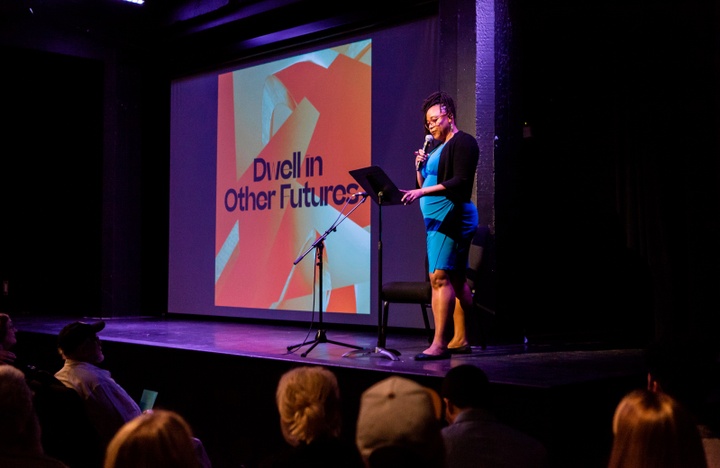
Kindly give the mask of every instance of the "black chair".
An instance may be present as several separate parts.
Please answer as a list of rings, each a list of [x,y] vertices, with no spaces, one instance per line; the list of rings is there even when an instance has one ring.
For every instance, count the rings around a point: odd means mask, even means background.
[[[97,432],[87,417],[83,399],[74,389],[65,386],[59,382],[51,383],[33,381],[30,385],[34,392],[34,403],[42,431],[42,445],[46,454],[60,460],[72,468],[102,468],[105,448]]]
[[[473,295],[473,312],[466,315],[466,325],[468,329],[468,338],[471,345],[480,345],[482,349],[486,349],[490,330],[495,314],[496,303],[495,296],[495,237],[489,226],[479,225],[471,244],[468,263],[467,280]]]
[[[389,307],[391,303],[414,304],[419,304],[426,331],[428,343],[432,343],[433,335],[433,331],[430,327],[428,312],[431,307],[432,293],[429,278],[424,281],[396,281],[383,283],[381,290],[382,310],[383,315],[382,320],[382,325],[379,334],[379,347],[384,349],[386,341]]]

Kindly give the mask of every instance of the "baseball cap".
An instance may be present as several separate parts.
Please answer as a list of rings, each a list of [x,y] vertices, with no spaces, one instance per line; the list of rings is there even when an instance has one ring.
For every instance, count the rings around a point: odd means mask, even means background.
[[[370,387],[362,394],[356,428],[356,443],[363,457],[367,459],[377,449],[395,447],[410,451],[430,459],[441,457],[443,453],[443,448],[439,422],[431,395],[427,388],[407,378],[392,375]]]
[[[75,351],[85,340],[93,336],[105,328],[105,321],[90,323],[76,321],[65,326],[60,332],[58,336],[58,346],[62,351],[67,353]]]

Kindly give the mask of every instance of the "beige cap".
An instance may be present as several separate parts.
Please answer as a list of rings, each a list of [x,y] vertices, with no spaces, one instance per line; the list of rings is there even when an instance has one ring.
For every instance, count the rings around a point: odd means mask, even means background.
[[[367,459],[374,450],[390,446],[416,450],[424,456],[435,458],[443,449],[439,423],[433,401],[427,388],[409,379],[397,376],[393,376],[383,380],[369,388],[362,394],[356,428],[356,443],[363,457]]]

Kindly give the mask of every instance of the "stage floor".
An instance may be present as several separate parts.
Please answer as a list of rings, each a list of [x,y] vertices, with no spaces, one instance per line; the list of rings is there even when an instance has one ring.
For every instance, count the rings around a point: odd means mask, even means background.
[[[262,359],[293,361],[303,363],[441,378],[452,366],[468,363],[481,367],[493,383],[544,388],[641,375],[645,372],[641,349],[614,349],[603,343],[576,343],[533,345],[516,344],[488,345],[486,349],[473,347],[473,354],[455,355],[449,360],[418,362],[412,357],[426,348],[427,342],[421,331],[414,333],[389,331],[385,348],[400,352],[396,361],[376,349],[378,334],[373,330],[343,330],[335,326],[325,331],[324,336],[329,342],[321,342],[311,349],[311,345],[303,345],[288,352],[289,346],[315,340],[318,332],[315,325],[286,325],[282,323],[244,323],[236,321],[189,318],[182,316],[159,317],[134,317],[112,318],[88,317],[80,319],[86,321],[106,320],[106,327],[99,335],[102,341],[106,341],[189,350]],[[18,331],[56,335],[64,325],[78,319],[67,317],[36,317],[12,316]],[[362,347],[363,351],[352,352],[355,348],[343,345]]]

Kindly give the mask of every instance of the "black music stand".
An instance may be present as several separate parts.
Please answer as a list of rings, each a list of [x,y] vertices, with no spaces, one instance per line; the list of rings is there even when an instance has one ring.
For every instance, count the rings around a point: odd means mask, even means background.
[[[318,281],[319,294],[318,307],[318,329],[315,338],[307,341],[286,347],[288,351],[310,344],[311,346],[300,356],[305,357],[320,343],[328,343],[353,348],[356,350],[362,350],[362,347],[327,339],[326,331],[323,327],[323,259],[324,241],[330,233],[335,231],[338,225],[343,221],[356,209],[365,201],[363,198],[362,202],[358,203],[349,213],[337,221],[302,254],[294,261],[294,265],[298,264],[311,250],[316,249],[316,258],[319,278]]]
[[[342,357],[346,357],[358,354],[366,354],[375,353],[383,355],[396,362],[400,354],[398,351],[385,349],[386,341],[386,333],[383,323],[383,313],[381,292],[382,288],[382,207],[386,205],[395,205],[402,204],[402,193],[382,169],[376,165],[349,171],[352,176],[378,205],[378,265],[377,286],[378,308],[378,343],[372,352],[364,349],[346,352]]]

